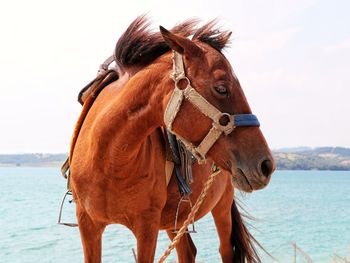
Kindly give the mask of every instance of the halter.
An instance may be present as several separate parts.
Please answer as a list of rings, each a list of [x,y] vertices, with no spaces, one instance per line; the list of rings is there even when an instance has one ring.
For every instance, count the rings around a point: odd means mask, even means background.
[[[171,77],[175,83],[175,87],[167,106],[164,115],[164,121],[167,129],[178,137],[192,154],[196,157],[199,163],[203,163],[206,159],[206,155],[209,150],[223,133],[228,136],[236,127],[243,126],[261,126],[256,116],[252,114],[241,114],[231,115],[228,113],[223,113],[211,104],[191,86],[190,81],[185,74],[184,65],[182,55],[174,51],[173,54],[173,71]],[[212,120],[212,127],[200,144],[196,146],[179,135],[172,130],[172,125],[180,109],[182,102],[185,99],[192,103],[199,111]],[[180,89],[178,83],[182,80],[188,81],[185,89]],[[225,115],[229,121],[225,125],[221,125],[219,120]]]

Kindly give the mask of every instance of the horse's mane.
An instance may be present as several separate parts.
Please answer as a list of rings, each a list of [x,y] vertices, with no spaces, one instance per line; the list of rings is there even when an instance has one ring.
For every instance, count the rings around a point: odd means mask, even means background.
[[[170,47],[165,42],[160,32],[155,32],[150,29],[150,23],[146,16],[138,16],[129,26],[119,39],[116,45],[115,52],[115,60],[121,68],[135,67],[143,67],[149,64],[162,55],[171,50]],[[220,52],[226,45],[232,32],[226,31],[222,31],[216,27],[216,20],[211,21],[200,27],[198,27],[199,21],[195,19],[189,19],[177,25],[170,30],[173,33],[188,37],[192,35],[193,40],[198,40],[209,45]]]

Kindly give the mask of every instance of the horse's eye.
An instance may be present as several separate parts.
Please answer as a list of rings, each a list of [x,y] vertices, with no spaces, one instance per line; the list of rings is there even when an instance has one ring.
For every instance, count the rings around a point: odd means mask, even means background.
[[[214,87],[216,92],[221,95],[227,95],[228,93],[228,91],[226,87],[224,86],[220,86],[222,85]]]

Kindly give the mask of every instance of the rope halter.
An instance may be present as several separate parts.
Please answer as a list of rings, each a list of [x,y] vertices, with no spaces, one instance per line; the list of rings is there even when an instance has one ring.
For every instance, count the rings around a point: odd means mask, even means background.
[[[190,80],[186,77],[182,55],[175,51],[173,53],[173,71],[171,76],[175,83],[175,87],[167,106],[164,115],[164,121],[167,129],[178,137],[192,154],[196,157],[199,163],[203,163],[206,158],[206,154],[223,133],[228,136],[237,126],[261,126],[256,116],[252,114],[245,114],[231,115],[228,113],[223,113],[210,103],[191,86]],[[192,104],[202,113],[213,121],[211,128],[201,143],[197,146],[183,138],[181,135],[175,133],[172,129],[172,125],[179,111],[184,99],[188,100]],[[180,89],[179,84],[180,81],[186,81],[187,85],[185,89]],[[224,125],[220,124],[220,119],[226,117],[229,121]]]

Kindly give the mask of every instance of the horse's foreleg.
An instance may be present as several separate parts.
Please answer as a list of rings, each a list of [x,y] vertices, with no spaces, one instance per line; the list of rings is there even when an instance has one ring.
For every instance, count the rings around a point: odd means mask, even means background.
[[[92,221],[88,214],[77,207],[77,214],[78,222],[84,253],[85,263],[101,263],[101,252],[102,234],[106,226],[107,225]]]
[[[178,258],[178,262],[181,263],[194,263],[197,251],[189,233],[185,233],[176,246],[176,250]],[[171,230],[167,230],[167,234],[172,241],[174,237],[175,239],[176,234],[172,233],[172,231]]]
[[[136,238],[137,242],[137,263],[153,263],[155,255],[156,246],[159,229],[160,221],[160,212],[158,216],[147,216],[147,219],[140,219],[135,222],[136,223],[134,227],[133,232]]]
[[[232,263],[234,258],[234,254],[233,247],[231,241],[232,224],[231,211],[231,207],[233,200],[233,190],[228,189],[228,191],[225,191],[224,194],[212,211],[212,213],[217,230],[219,236],[220,242],[220,246],[219,250],[222,258],[222,263]]]

